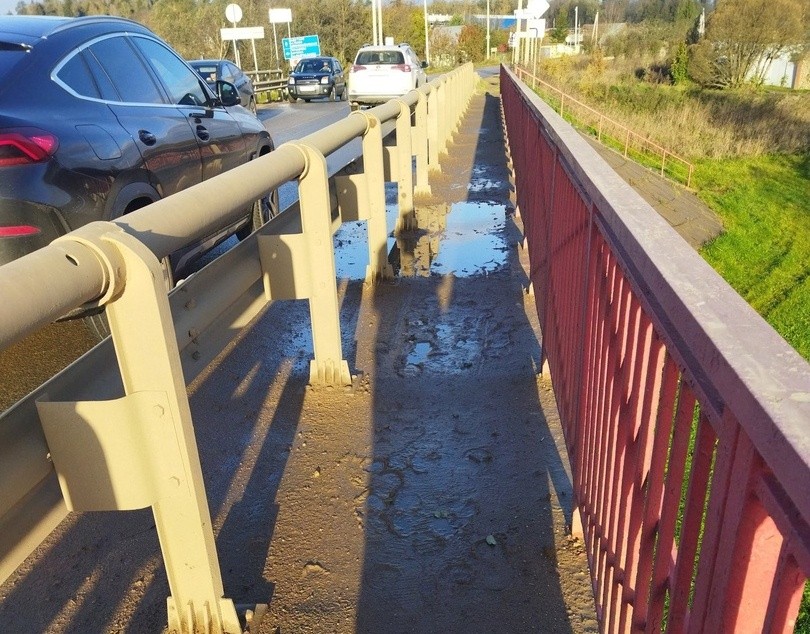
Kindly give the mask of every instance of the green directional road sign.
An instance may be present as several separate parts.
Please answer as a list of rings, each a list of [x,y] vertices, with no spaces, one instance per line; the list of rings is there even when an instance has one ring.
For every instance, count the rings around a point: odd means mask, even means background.
[[[298,37],[286,38],[282,38],[283,55],[286,60],[317,56],[321,54],[318,34]]]

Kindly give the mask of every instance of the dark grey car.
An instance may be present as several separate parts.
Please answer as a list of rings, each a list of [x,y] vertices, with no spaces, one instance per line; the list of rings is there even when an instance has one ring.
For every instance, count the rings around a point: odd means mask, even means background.
[[[288,97],[291,102],[295,102],[299,97],[308,103],[312,98],[327,97],[333,101],[346,99],[346,86],[343,68],[338,59],[331,57],[312,57],[300,60],[288,77]]]
[[[128,20],[102,16],[75,18],[0,15],[0,265],[47,244],[57,237],[94,220],[111,220],[272,151],[272,139],[257,118],[240,106],[234,85],[219,81],[219,96],[164,42],[144,26]],[[255,203],[237,223],[171,257],[171,268],[177,273],[207,246],[234,234],[245,235],[270,215],[269,200]]]
[[[241,104],[255,114],[257,110],[256,99],[253,85],[249,76],[240,68],[228,60],[192,60],[188,62],[209,85],[216,92],[217,81],[223,80],[234,85],[239,93]]]

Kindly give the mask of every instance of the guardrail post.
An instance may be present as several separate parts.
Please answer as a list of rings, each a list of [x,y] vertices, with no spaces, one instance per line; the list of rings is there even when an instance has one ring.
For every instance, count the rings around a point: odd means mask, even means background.
[[[379,278],[393,279],[393,270],[387,259],[387,232],[385,205],[385,185],[382,130],[379,118],[364,111],[356,111],[349,116],[365,117],[367,127],[362,139],[363,168],[367,200],[365,210],[361,204],[360,219],[367,219],[369,262],[366,271],[366,282],[372,283]],[[401,131],[397,128],[397,139]]]
[[[258,234],[259,253],[262,264],[265,293],[268,299],[308,299],[309,303],[314,352],[314,359],[310,364],[310,383],[314,385],[351,385],[351,376],[347,361],[343,358],[341,340],[328,175],[326,160],[317,149],[302,143],[289,143],[304,155],[305,166],[299,178],[299,195],[302,233],[272,235]]]
[[[437,111],[438,116],[437,120],[438,128],[438,155],[447,154],[447,146],[451,131],[449,118],[453,115],[449,111],[448,97],[447,93],[448,89],[448,78],[445,76],[438,80],[437,93]]]
[[[428,171],[429,154],[428,130],[428,96],[420,90],[418,94],[418,100],[415,108],[414,123],[412,129],[412,146],[416,160],[416,170],[415,195],[431,195]]]
[[[242,632],[233,601],[223,597],[224,592],[187,395],[161,264],[147,247],[112,223],[96,222],[58,240],[75,241],[91,249],[105,267],[110,283],[105,303],[126,396],[114,401],[41,403],[37,404],[52,458],[68,508],[77,511],[138,509],[152,506],[171,593],[167,600],[169,632],[183,634],[220,634]]]
[[[439,156],[441,143],[440,134],[439,110],[440,110],[438,81],[430,86],[430,91],[427,98],[427,127],[428,149],[428,170],[431,172],[440,172],[441,168],[439,160]]]
[[[411,130],[411,110],[408,104],[399,98],[398,102],[400,110],[396,120],[396,151],[398,194],[398,215],[394,231],[396,233],[403,229],[415,228],[414,200],[413,152]],[[384,247],[387,253],[387,238]]]

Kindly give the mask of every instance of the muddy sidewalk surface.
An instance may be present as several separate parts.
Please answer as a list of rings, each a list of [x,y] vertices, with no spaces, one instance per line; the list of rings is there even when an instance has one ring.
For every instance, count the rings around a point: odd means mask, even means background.
[[[582,544],[570,538],[572,489],[551,387],[539,374],[541,340],[533,298],[526,293],[528,263],[520,247],[520,220],[513,217],[496,79],[487,90],[476,95],[437,176],[431,179],[432,198],[419,201],[420,230],[398,239],[392,258],[400,270],[396,281],[371,288],[356,281],[344,282],[341,317],[344,350],[357,377],[353,391],[309,389],[301,393],[302,365],[286,379],[301,407],[275,417],[297,422],[275,496],[276,512],[271,542],[257,544],[257,559],[270,552],[260,578],[273,586],[264,632],[588,632],[597,630]],[[239,533],[221,535],[224,553],[239,551]],[[231,585],[249,589],[256,579],[243,578]]]
[[[541,339],[533,296],[526,294],[528,262],[521,246],[521,224],[511,205],[496,78],[482,82],[432,184],[432,196],[418,201],[421,229],[392,240],[396,279],[368,287],[352,271],[363,268],[351,246],[362,235],[349,227],[337,235],[343,352],[356,379],[350,389],[307,387],[312,347],[306,302],[274,302],[189,390],[226,595],[238,604],[269,603],[260,633],[557,633],[598,631],[582,542],[570,537],[572,486],[550,382],[539,374]],[[74,516],[43,548],[35,569],[22,568],[0,593],[0,632],[160,632],[165,625],[167,584],[150,511]]]

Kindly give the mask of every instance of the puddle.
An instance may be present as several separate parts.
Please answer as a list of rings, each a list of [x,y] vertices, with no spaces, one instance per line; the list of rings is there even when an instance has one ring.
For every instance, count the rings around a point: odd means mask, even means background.
[[[429,342],[417,342],[414,346],[412,351],[408,355],[406,359],[406,364],[411,365],[419,365],[424,363],[427,359],[432,347]]]
[[[484,202],[460,202],[450,206],[444,205],[418,209],[417,222],[419,228],[395,239],[389,235],[388,242],[389,259],[398,275],[407,276],[453,275],[460,277],[489,274],[506,265],[508,248],[504,236],[506,210],[504,205]],[[337,276],[341,279],[364,280],[368,257],[366,222],[350,222],[343,225],[334,237]],[[393,229],[397,211],[396,205],[388,204],[387,217],[389,232]]]

